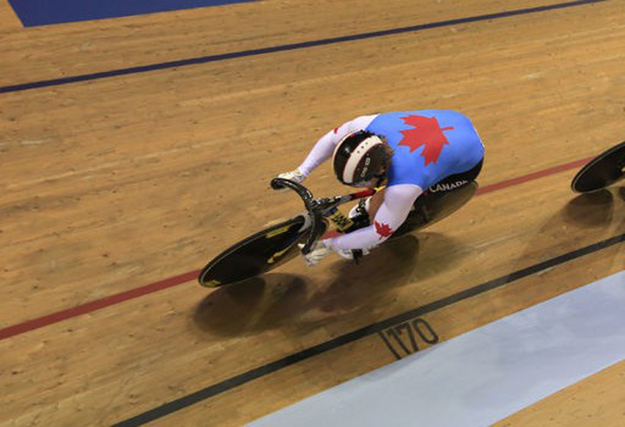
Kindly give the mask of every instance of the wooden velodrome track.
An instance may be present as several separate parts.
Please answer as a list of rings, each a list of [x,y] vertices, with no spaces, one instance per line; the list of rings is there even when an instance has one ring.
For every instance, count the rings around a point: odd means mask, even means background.
[[[620,0],[561,4],[557,0],[281,1],[275,0],[73,24],[23,28],[6,0],[0,1],[0,161],[0,243],[2,299],[0,303],[0,425],[19,426],[135,425],[150,421],[155,425],[240,425],[405,356],[399,347],[395,356],[378,333],[413,317],[428,323],[439,342],[624,269],[625,189],[618,185],[593,196],[577,196],[568,188],[572,177],[585,161],[622,140],[625,128],[625,4]],[[333,258],[310,270],[299,259],[260,279],[227,289],[202,289],[194,279],[198,269],[231,243],[302,209],[295,196],[268,190],[270,177],[297,166],[319,136],[345,121],[370,112],[455,108],[471,117],[486,144],[487,158],[480,180],[482,192],[456,215],[420,233],[381,247],[358,266]],[[625,363],[620,363],[503,421],[499,425],[622,425],[625,421]],[[326,164],[307,181],[316,195],[348,192],[334,181]],[[345,40],[337,38],[409,27],[406,31]],[[181,61],[143,70],[135,67]]]

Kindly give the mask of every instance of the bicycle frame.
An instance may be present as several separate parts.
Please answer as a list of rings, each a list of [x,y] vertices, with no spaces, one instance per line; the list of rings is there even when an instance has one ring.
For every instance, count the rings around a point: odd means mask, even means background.
[[[319,198],[314,198],[312,194],[307,188],[300,184],[293,181],[281,178],[274,178],[271,182],[271,188],[276,189],[288,188],[292,190],[300,196],[310,217],[311,223],[311,231],[302,249],[304,255],[309,253],[313,245],[323,234],[326,229],[325,218],[329,219],[337,228],[341,232],[346,232],[353,225],[352,221],[338,210],[338,206],[356,200],[371,196],[377,192],[377,189],[369,189],[349,194],[338,196]]]
[[[288,188],[299,194],[307,211],[290,219],[266,228],[238,242],[225,250],[205,265],[198,277],[200,284],[207,287],[217,287],[243,281],[265,273],[288,261],[298,254],[298,244],[303,243],[301,252],[305,255],[309,253],[316,241],[322,237],[330,222],[336,225],[339,232],[348,233],[364,226],[364,222],[354,221],[344,216],[337,208],[342,204],[374,195],[378,190],[371,189],[341,196],[314,198],[306,187],[288,180],[276,179],[271,183],[273,188]],[[463,186],[447,193],[432,193],[420,203],[390,238],[395,238],[420,229],[450,215],[467,202],[477,191],[477,183],[472,181],[471,185]],[[362,251],[352,250],[354,262],[362,255]]]

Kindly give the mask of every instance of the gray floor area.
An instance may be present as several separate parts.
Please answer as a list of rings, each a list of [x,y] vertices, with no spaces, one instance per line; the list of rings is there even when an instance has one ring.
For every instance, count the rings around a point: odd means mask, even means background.
[[[625,271],[616,274],[484,326],[352,380],[253,422],[250,426],[360,426],[487,426],[528,406],[625,358]]]

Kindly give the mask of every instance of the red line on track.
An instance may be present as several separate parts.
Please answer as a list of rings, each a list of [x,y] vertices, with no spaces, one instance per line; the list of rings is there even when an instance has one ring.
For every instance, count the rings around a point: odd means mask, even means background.
[[[0,330],[0,340],[17,335],[55,323],[98,310],[116,304],[152,293],[196,279],[200,271],[198,270],[137,288],[100,299],[64,310],[8,327]]]
[[[196,279],[199,274],[199,270],[197,270],[127,291],[113,295],[41,317],[26,321],[0,330],[0,340],[8,338],[65,320],[85,314],[110,306],[188,282]],[[590,161],[593,157],[579,160],[508,180],[486,186],[478,190],[478,195],[500,190],[509,187],[579,167]]]
[[[497,183],[486,186],[478,189],[477,195],[479,195],[502,189],[534,180],[558,173],[569,170],[573,168],[580,167],[584,165],[595,157],[590,157],[565,164],[556,166],[551,168],[515,178]]]

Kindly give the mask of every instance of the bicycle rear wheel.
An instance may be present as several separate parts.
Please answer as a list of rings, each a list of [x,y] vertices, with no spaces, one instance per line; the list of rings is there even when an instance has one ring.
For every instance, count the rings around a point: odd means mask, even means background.
[[[468,202],[476,193],[479,185],[473,181],[468,184],[450,191],[438,193],[429,193],[418,198],[413,210],[405,221],[392,236],[391,238],[396,238],[425,228],[449,216],[458,210]]]
[[[573,191],[580,193],[586,193],[601,190],[608,186],[613,184],[621,179],[625,178],[625,141],[611,148],[593,159],[580,170],[573,179],[571,185]]]

